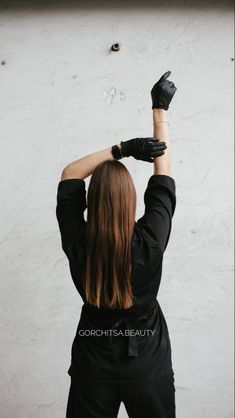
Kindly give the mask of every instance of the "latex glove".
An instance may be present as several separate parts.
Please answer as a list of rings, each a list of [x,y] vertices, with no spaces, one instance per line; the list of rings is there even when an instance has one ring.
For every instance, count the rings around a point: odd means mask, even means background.
[[[154,157],[158,157],[164,154],[164,151],[167,147],[165,142],[153,137],[148,137],[144,138],[135,138],[125,141],[120,142],[121,146],[121,150],[123,157],[127,157],[131,156],[138,160],[140,160],[152,163],[154,161]]]
[[[174,84],[174,83],[166,79],[170,76],[171,72],[172,71],[168,71],[156,82],[151,91],[152,105],[152,109],[157,108],[168,110],[169,106],[170,103],[177,89]]]

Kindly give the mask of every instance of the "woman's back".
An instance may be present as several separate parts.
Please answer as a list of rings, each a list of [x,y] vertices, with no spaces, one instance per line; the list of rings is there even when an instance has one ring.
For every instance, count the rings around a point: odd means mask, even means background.
[[[80,179],[62,180],[58,186],[56,214],[60,227],[63,249],[68,258],[72,278],[76,287],[84,302],[75,338],[73,342],[71,364],[68,372],[81,377],[105,380],[110,379],[120,380],[127,379],[142,379],[143,373],[145,377],[160,376],[169,365],[170,354],[170,342],[166,323],[159,304],[156,300],[161,280],[163,256],[169,240],[176,203],[175,182],[172,177],[165,175],[152,175],[149,180],[144,194],[145,212],[135,223],[132,239],[132,287],[134,299],[133,307],[126,309],[120,309],[100,308],[86,303],[83,285],[81,279],[84,266],[85,254],[85,246],[86,222],[84,218],[84,212],[86,208],[86,196],[85,181]],[[138,330],[127,335],[121,330],[118,336],[114,336],[116,325],[120,327]],[[128,364],[128,357],[139,357],[133,361]],[[75,226],[74,219],[75,213],[77,221]],[[168,344],[168,356],[165,350]],[[84,329],[89,330],[85,336]],[[94,331],[92,336],[90,330]],[[108,334],[113,335],[112,339]],[[122,363],[118,354],[122,359]]]

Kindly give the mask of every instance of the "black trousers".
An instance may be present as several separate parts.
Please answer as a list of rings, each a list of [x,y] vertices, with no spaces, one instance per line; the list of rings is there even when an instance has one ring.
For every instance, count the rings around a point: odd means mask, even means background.
[[[174,377],[171,375],[162,379],[147,379],[142,381],[130,383],[130,382],[112,382],[97,383],[97,381],[79,379],[75,379],[72,375],[67,405],[66,418],[117,418],[121,402],[124,403],[129,418],[176,418]]]

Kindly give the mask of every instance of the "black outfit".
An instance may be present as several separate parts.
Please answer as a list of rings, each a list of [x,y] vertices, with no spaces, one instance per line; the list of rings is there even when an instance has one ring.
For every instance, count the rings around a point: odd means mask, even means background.
[[[71,179],[60,181],[58,185],[56,214],[61,234],[62,247],[68,259],[72,279],[84,303],[71,351],[71,362],[68,373],[71,377],[71,383],[68,400],[66,418],[117,418],[119,406],[123,402],[130,418],[175,418],[175,397],[174,374],[171,358],[171,345],[166,321],[157,298],[162,273],[163,255],[169,240],[176,203],[175,182],[171,176],[154,174],[149,179],[144,195],[145,214],[135,222],[132,240],[132,288],[135,299],[134,306],[128,309],[119,309],[99,308],[86,302],[81,280],[81,275],[84,259],[84,238],[87,224],[84,218],[84,212],[86,208],[86,196],[85,181],[81,179]],[[103,335],[81,335],[86,330],[103,330]],[[118,336],[111,333],[106,335],[105,330],[123,330]],[[132,334],[123,335],[127,329],[132,329]]]

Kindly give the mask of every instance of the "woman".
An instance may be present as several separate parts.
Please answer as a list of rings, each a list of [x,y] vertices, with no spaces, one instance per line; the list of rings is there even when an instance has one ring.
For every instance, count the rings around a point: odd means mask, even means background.
[[[175,182],[171,175],[171,150],[168,130],[167,111],[176,90],[174,83],[167,80],[170,74],[168,70],[151,89],[154,129],[153,138],[135,138],[83,157],[65,167],[58,185],[56,213],[61,235],[62,248],[68,259],[71,275],[75,285],[84,302],[71,352],[71,363],[68,373],[71,378],[66,414],[66,418],[116,418],[122,401],[130,418],[175,418],[175,396],[174,375],[171,359],[171,345],[167,325],[160,306],[156,298],[161,281],[163,255],[168,243],[176,203]],[[145,214],[135,222],[136,204],[136,190],[129,171],[119,160],[130,156],[143,161],[153,163],[154,173],[149,180],[144,194]],[[86,202],[85,178],[91,175]],[[87,207],[87,222],[84,218],[84,212]]]

